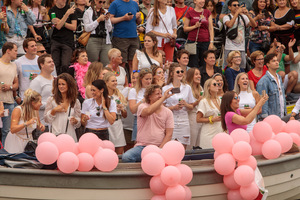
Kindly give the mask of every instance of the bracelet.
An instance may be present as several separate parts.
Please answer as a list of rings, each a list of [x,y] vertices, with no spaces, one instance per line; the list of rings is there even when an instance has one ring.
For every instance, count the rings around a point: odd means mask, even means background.
[[[212,121],[213,116],[209,116],[208,119],[209,119],[209,123],[211,124],[215,123]]]
[[[105,108],[102,109],[105,111],[109,110],[105,107]]]
[[[270,28],[268,25],[267,29],[269,30]]]
[[[215,41],[210,41],[210,43],[213,43]]]

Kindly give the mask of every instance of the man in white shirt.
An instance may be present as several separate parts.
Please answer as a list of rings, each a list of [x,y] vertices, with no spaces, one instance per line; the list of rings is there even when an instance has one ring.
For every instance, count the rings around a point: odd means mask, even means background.
[[[23,101],[23,99],[25,90],[29,88],[29,85],[32,80],[40,73],[40,70],[37,63],[38,56],[37,55],[37,51],[36,42],[34,38],[28,38],[24,40],[23,45],[24,50],[26,54],[17,59],[15,62],[17,66],[18,77],[19,81],[19,95]]]
[[[40,119],[43,124],[45,124],[44,119],[44,113],[47,99],[51,96],[52,92],[52,85],[54,78],[52,75],[52,71],[53,72],[55,67],[54,62],[51,56],[52,55],[47,54],[39,57],[37,62],[41,72],[35,79],[31,81],[29,88],[30,88],[36,91],[41,95],[42,99],[42,106],[40,107],[39,114]]]

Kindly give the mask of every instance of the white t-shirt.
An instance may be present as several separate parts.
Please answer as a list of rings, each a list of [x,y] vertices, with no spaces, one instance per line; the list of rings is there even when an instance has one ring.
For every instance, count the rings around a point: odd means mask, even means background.
[[[245,51],[245,29],[244,27],[248,25],[249,24],[249,20],[247,16],[243,14],[241,14],[239,22],[238,32],[238,36],[233,40],[230,40],[230,39],[226,37],[225,50],[234,50]],[[228,15],[224,16],[223,21],[224,26],[227,30],[226,22],[231,20],[234,17],[232,16],[234,15],[230,14],[231,15],[231,19],[230,19]],[[238,18],[237,18],[233,26],[227,31],[229,31],[237,26]],[[241,20],[241,16],[242,16],[246,24],[246,25],[244,23],[242,19]]]
[[[120,71],[120,75],[118,76],[116,76],[117,82],[117,90],[118,88],[120,92],[124,89],[124,85],[126,80],[126,72],[124,68],[120,66],[119,65]]]
[[[141,88],[139,92],[138,91],[138,95],[135,88],[133,88],[129,91],[128,100],[136,100],[136,103],[139,103],[143,98],[144,100],[144,94],[146,89],[145,88]],[[132,113],[134,114],[135,117],[136,115],[136,113]]]
[[[98,104],[97,104],[95,99],[91,98],[85,100],[82,105],[82,109],[81,113],[83,114],[87,114],[88,111],[90,115],[90,119],[87,122],[86,128],[98,129],[101,128],[108,128],[110,125],[107,119],[104,118],[104,112],[102,108],[102,104],[98,107],[100,108],[99,111],[97,110]],[[116,104],[114,100],[111,100],[111,103],[109,108],[109,112],[112,112],[117,113],[117,111]],[[98,116],[97,117],[97,112],[100,112],[100,115]]]

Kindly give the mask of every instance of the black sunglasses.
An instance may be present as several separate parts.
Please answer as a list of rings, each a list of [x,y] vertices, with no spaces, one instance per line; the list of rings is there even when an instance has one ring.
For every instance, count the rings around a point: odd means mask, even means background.
[[[103,3],[104,5],[105,1],[99,1],[99,4]]]
[[[100,107],[98,107],[100,106],[96,107],[97,111],[96,115],[99,116],[100,116]]]
[[[184,70],[179,70],[175,72],[178,74],[183,73],[184,73]]]
[[[40,53],[45,53],[47,51],[45,50],[41,50],[36,52]]]
[[[213,86],[221,86],[221,84],[219,83],[213,83]]]
[[[232,6],[237,7],[241,6],[239,5],[241,4],[232,4]]]

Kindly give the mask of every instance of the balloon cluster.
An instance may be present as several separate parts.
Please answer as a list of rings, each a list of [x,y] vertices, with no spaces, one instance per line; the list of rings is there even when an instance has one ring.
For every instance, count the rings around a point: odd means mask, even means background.
[[[39,162],[43,164],[48,165],[52,164],[56,162],[59,170],[64,173],[72,173],[77,170],[80,171],[89,171],[95,167],[101,171],[108,172],[113,170],[117,167],[119,160],[117,154],[114,152],[115,148],[112,142],[106,140],[102,140],[98,138],[98,136],[93,133],[86,133],[80,137],[79,142],[75,143],[74,139],[70,136],[66,134],[62,134],[56,137],[54,134],[48,132],[41,135],[38,140],[38,145],[36,149],[36,156]]]
[[[150,188],[154,195],[150,200],[190,200],[192,196],[191,190],[186,186],[192,179],[193,173],[190,167],[184,164],[181,164],[181,160],[182,160],[185,154],[185,150],[183,146],[180,142],[174,141],[170,141],[165,144],[163,148],[161,149],[154,145],[149,145],[143,149],[141,156],[142,158],[141,165],[144,172],[149,175],[153,176],[150,181]]]
[[[263,155],[267,159],[274,159],[280,157],[281,153],[285,153],[289,151],[292,147],[294,142],[296,146],[300,146],[300,122],[296,120],[292,120],[287,123],[283,122],[278,116],[274,115],[270,115],[262,121],[255,124],[252,131],[249,135],[250,135],[250,144],[252,147],[253,151],[252,155]]]

